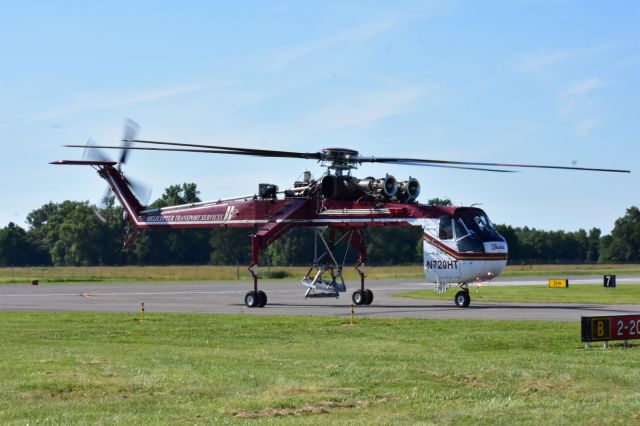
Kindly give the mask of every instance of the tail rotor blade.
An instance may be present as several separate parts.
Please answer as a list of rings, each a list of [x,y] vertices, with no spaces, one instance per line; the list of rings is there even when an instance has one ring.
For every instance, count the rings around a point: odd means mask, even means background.
[[[125,179],[129,187],[140,203],[144,206],[148,205],[151,195],[152,191],[152,187],[139,181],[131,178],[127,176]]]
[[[94,206],[93,208],[93,212],[96,218],[101,224],[106,225],[108,222],[108,220],[97,207]]]
[[[108,224],[108,220],[103,211],[109,207],[112,202],[111,198],[113,197],[113,192],[110,187],[107,187],[102,197],[98,206],[93,206],[93,212],[98,221],[104,225]]]
[[[95,139],[89,138],[86,143],[84,149],[82,156],[83,160],[98,161],[113,161],[109,157],[103,150],[99,149],[97,145]]]
[[[114,197],[113,189],[112,191],[111,187],[107,187],[100,201],[100,205],[102,208],[106,208],[110,206],[113,202],[112,198]]]
[[[119,162],[125,165],[127,158],[132,141],[135,140],[140,129],[139,125],[134,121],[127,118],[125,122],[122,141],[123,141],[122,149]]]

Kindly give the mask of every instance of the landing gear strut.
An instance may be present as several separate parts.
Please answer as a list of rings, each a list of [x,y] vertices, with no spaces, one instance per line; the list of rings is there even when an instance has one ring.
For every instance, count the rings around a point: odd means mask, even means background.
[[[364,258],[361,252],[361,257],[359,262],[354,269],[359,273],[361,282],[361,288],[355,291],[352,296],[352,300],[355,305],[370,305],[374,299],[373,292],[369,289],[365,289],[364,279],[365,275],[364,270],[361,268],[364,264]]]
[[[261,290],[258,290],[258,262],[261,242],[257,235],[252,235],[252,244],[253,264],[248,269],[250,272],[253,279],[254,289],[246,293],[244,300],[245,305],[249,308],[259,307],[261,308],[267,305],[267,296],[265,292]]]

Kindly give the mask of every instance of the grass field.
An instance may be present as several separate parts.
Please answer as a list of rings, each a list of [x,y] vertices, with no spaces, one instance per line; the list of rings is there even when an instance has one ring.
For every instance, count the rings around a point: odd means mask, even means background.
[[[151,282],[164,281],[232,281],[236,280],[251,281],[251,276],[246,265],[237,266],[150,266],[104,267],[39,267],[17,268],[0,268],[0,283],[27,283],[37,278],[40,282],[80,282],[147,281]],[[421,265],[410,266],[366,267],[366,274],[371,279],[411,279],[424,277]],[[259,267],[259,274],[262,279],[281,279],[298,280],[305,276],[309,267]],[[347,267],[344,271],[345,278],[351,280],[360,279],[353,267]]]
[[[470,294],[472,301],[491,302],[556,303],[597,304],[640,304],[640,285],[619,285],[613,289],[605,288],[601,285],[574,285],[570,284],[568,288],[550,288],[544,285],[526,286],[492,286],[488,284],[478,288],[474,286],[470,286]],[[419,299],[442,300],[451,300],[457,290],[453,286],[450,291],[442,294],[437,294],[432,290],[421,290],[398,294],[397,297],[406,297]]]
[[[251,281],[246,265],[241,266],[151,266],[115,267],[40,267],[18,268],[0,268],[0,283],[27,283],[35,279],[41,282],[102,282],[119,281],[229,281],[236,280]],[[640,265],[528,265],[524,266],[508,266],[501,276],[504,277],[557,275],[562,276],[577,275],[628,274],[640,274]],[[405,266],[366,267],[367,279],[409,279],[424,280],[423,265],[409,265]],[[301,279],[309,269],[305,267],[261,267],[259,271],[262,279]],[[346,280],[358,280],[358,275],[351,266],[344,269]]]
[[[362,319],[353,327],[340,318],[268,317],[203,315],[149,315],[142,324],[129,314],[45,313],[0,313],[0,424],[195,424],[261,422],[280,424],[537,424],[631,424],[640,422],[640,347],[583,350],[578,323]]]

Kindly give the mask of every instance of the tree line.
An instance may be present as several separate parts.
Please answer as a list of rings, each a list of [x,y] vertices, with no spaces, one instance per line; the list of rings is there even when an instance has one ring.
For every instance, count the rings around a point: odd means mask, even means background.
[[[252,229],[153,229],[142,233],[133,244],[123,249],[123,236],[134,231],[124,217],[122,208],[115,205],[113,197],[106,197],[101,207],[86,202],[70,201],[47,203],[27,215],[27,230],[11,222],[0,230],[0,266],[49,266],[156,265],[177,265],[204,264],[225,265],[248,264],[251,258],[250,236]],[[509,263],[627,263],[640,262],[640,210],[636,207],[629,207],[624,216],[616,220],[611,234],[602,236],[600,229],[580,230],[574,232],[538,230],[534,228],[497,225],[498,230],[505,238],[509,246]],[[383,227],[366,229],[368,261],[372,265],[390,265],[420,263],[422,259],[422,229],[418,227]],[[265,251],[260,263],[278,265],[308,265],[313,259],[317,242],[313,229],[297,228],[292,230]],[[170,186],[150,207],[160,207],[201,201],[195,183]],[[347,250],[344,241],[342,247],[336,247],[341,259],[353,263],[357,257],[355,250]],[[429,204],[447,205],[450,200],[432,199]]]

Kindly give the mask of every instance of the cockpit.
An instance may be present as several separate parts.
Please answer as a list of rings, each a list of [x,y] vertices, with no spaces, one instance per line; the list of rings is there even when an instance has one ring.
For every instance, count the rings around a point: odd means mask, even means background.
[[[459,208],[451,215],[444,215],[439,218],[439,239],[446,241],[455,240],[458,252],[466,252],[485,253],[485,243],[492,242],[505,242],[504,238],[498,232],[495,227],[486,214],[482,210],[474,208]]]

